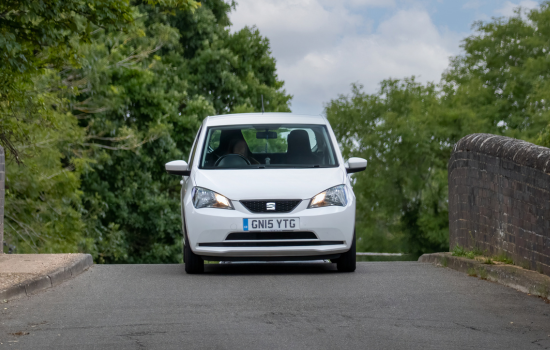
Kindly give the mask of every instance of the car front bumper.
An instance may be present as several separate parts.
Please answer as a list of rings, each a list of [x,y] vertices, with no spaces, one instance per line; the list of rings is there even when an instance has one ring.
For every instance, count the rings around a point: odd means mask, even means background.
[[[338,206],[308,209],[309,200],[303,200],[291,213],[253,213],[249,211],[238,201],[232,201],[236,210],[214,209],[207,208],[195,209],[190,200],[185,203],[186,230],[190,247],[195,254],[207,257],[210,261],[214,258],[247,258],[256,257],[260,258],[293,257],[305,258],[309,257],[332,256],[349,251],[354,235],[355,209],[355,198],[352,198],[346,207]],[[249,219],[260,218],[300,218],[300,229],[295,231],[288,231],[289,236],[293,232],[313,232],[317,239],[227,240],[228,234],[236,232],[243,232],[243,219]]]

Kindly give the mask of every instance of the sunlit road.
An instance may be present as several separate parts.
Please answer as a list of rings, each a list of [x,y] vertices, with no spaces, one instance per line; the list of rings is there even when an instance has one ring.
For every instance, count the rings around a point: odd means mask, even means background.
[[[550,349],[550,305],[539,299],[490,282],[467,276],[449,269],[413,262],[359,262],[356,273],[337,273],[331,264],[299,264],[255,265],[245,264],[207,265],[205,275],[186,275],[180,265],[97,265],[75,279],[26,299],[0,304],[0,349],[332,349]]]

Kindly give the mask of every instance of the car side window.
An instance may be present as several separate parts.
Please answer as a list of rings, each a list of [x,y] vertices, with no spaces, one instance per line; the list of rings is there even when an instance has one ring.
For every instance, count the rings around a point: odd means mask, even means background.
[[[306,131],[307,131],[310,143],[310,147],[313,151],[317,145],[316,135],[314,131],[311,129],[306,129]]]
[[[188,166],[189,166],[189,170],[190,168],[191,170],[194,159],[197,147],[198,139],[202,129],[202,126],[201,126],[198,131],[196,137],[194,141],[190,155]]]
[[[213,151],[214,150],[218,148],[220,144],[221,130],[214,130],[210,138],[210,142],[208,144],[208,149],[205,151],[208,153],[212,153]]]

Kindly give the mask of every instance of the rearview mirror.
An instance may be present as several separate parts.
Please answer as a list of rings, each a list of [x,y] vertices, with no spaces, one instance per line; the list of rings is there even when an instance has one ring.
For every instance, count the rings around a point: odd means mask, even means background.
[[[259,139],[276,139],[277,137],[277,133],[274,131],[265,131],[263,132],[257,132],[256,134],[256,138]]]
[[[175,160],[177,161],[172,161],[165,164],[165,168],[167,172],[168,173],[174,175],[189,176],[190,174],[189,166],[188,166],[187,162],[186,162],[182,160]]]
[[[348,160],[346,168],[347,173],[354,173],[362,171],[366,169],[367,164],[367,160],[366,160],[362,158],[353,157]]]

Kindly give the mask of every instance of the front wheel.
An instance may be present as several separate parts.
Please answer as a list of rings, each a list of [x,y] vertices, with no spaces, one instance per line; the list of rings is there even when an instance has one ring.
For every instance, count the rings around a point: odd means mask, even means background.
[[[184,248],[184,259],[185,269],[186,273],[191,274],[199,274],[204,272],[204,260],[200,256],[193,253],[187,240],[185,241]]]
[[[355,231],[352,240],[352,244],[349,250],[341,255],[336,262],[337,266],[337,270],[341,272],[354,272],[356,269],[356,238]]]

